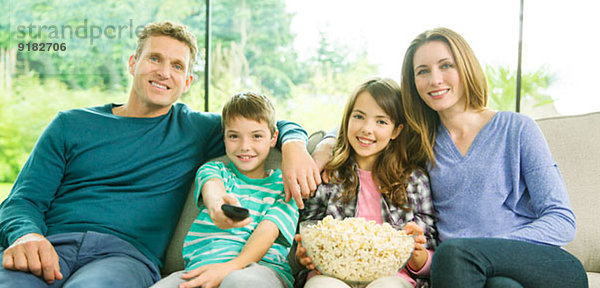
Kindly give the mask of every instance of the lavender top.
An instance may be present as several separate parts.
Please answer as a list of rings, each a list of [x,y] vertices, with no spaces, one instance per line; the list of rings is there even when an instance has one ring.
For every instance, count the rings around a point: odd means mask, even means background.
[[[559,246],[569,243],[575,237],[575,216],[570,206],[567,192],[564,182],[541,131],[534,121],[529,117],[511,112],[498,112],[480,131],[464,158],[452,140],[445,126],[439,125],[434,151],[435,155],[435,165],[429,169],[433,202],[438,220],[437,224],[440,240],[461,237],[498,237]]]

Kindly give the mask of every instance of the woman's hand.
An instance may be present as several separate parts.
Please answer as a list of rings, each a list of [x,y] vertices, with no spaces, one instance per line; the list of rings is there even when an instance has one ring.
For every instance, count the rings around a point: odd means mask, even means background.
[[[423,245],[426,243],[426,237],[425,239],[423,228],[419,226],[414,222],[411,221],[406,224],[403,229],[408,235],[415,235],[415,248],[412,256],[408,263],[409,267],[414,271],[418,271],[424,266],[426,262],[428,257],[428,253]]]

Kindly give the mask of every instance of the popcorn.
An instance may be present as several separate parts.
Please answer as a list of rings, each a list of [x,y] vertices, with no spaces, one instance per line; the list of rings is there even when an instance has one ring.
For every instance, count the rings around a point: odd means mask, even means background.
[[[369,283],[381,277],[393,275],[406,264],[411,255],[415,245],[414,237],[401,230],[397,230],[387,223],[380,225],[372,221],[368,221],[363,218],[348,218],[341,220],[328,216],[320,221],[306,221],[301,223],[300,230],[303,245],[319,271],[326,275],[335,277],[344,281],[354,283]]]

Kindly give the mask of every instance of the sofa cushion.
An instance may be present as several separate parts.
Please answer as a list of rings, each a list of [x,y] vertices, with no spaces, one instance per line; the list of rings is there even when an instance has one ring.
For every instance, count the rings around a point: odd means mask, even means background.
[[[565,116],[542,119],[537,121],[548,143],[553,156],[565,181],[569,195],[571,204],[576,216],[577,226],[576,239],[565,247],[581,261],[588,272],[600,272],[600,225],[596,224],[600,207],[600,113],[591,113],[591,114],[572,116]]]

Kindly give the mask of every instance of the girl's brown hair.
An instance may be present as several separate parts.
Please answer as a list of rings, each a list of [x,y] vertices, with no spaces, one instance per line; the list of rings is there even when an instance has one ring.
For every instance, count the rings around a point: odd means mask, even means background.
[[[402,129],[398,137],[390,141],[387,146],[377,157],[372,170],[373,178],[381,193],[387,197],[392,203],[406,210],[410,210],[406,194],[406,180],[411,173],[412,167],[409,163],[405,147],[408,136],[405,132],[400,126],[406,124],[403,112],[399,85],[391,79],[373,78],[360,85],[351,95],[346,104],[340,130],[333,151],[333,155],[330,161],[325,166],[325,172],[332,184],[342,184],[343,192],[339,198],[342,202],[347,203],[354,198],[358,191],[358,177],[353,168],[354,162],[354,151],[348,140],[348,125],[351,113],[358,96],[364,92],[368,92],[389,117],[393,121],[394,129]]]

